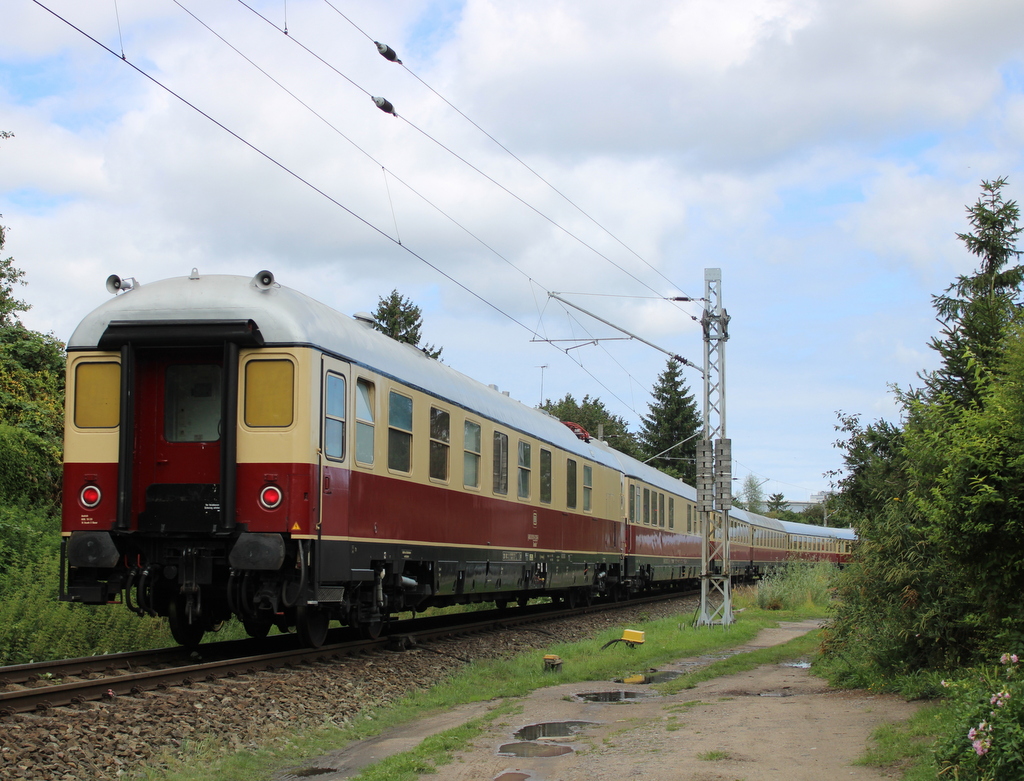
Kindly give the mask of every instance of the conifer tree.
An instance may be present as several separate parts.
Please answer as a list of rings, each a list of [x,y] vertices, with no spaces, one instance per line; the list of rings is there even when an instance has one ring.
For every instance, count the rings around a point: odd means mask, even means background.
[[[418,347],[431,358],[439,359],[443,349],[429,344],[420,347],[422,320],[422,312],[420,307],[394,289],[389,296],[380,298],[374,314],[374,327],[394,339]]]
[[[1016,201],[1003,201],[1001,190],[1008,180],[1003,177],[992,181],[982,181],[982,195],[967,211],[973,232],[956,234],[968,250],[980,258],[980,266],[973,275],[960,275],[941,296],[934,296],[934,305],[942,328],[940,336],[932,338],[930,345],[942,358],[942,366],[932,373],[921,375],[926,384],[926,395],[935,401],[941,395],[963,405],[980,402],[976,379],[979,372],[996,370],[1002,355],[1004,338],[1010,325],[1021,319],[1021,287],[1024,282],[1024,267],[1017,262],[1022,252],[1016,248],[1016,241],[1024,228],[1017,225],[1019,210]]]
[[[612,414],[600,399],[584,395],[582,402],[577,402],[571,394],[568,394],[557,402],[547,400],[539,407],[563,422],[573,422],[587,430],[592,437],[603,436],[604,441],[617,450],[633,457],[640,457],[640,451],[634,437],[628,430],[628,424],[622,417]]]
[[[703,423],[694,398],[682,376],[680,362],[670,358],[664,371],[660,374],[652,392],[653,400],[649,405],[649,415],[642,417],[639,440],[646,459],[656,455],[650,462],[652,466],[680,478],[691,485],[695,484],[697,435]]]

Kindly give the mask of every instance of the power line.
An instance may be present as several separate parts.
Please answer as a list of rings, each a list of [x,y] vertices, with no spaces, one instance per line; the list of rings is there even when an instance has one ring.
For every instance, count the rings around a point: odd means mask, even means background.
[[[485,129],[424,80],[420,76],[401,61],[390,47],[376,41],[350,18],[343,13],[329,0],[323,1],[355,29],[375,44],[380,52],[385,58],[402,66],[404,70],[480,132],[509,155],[538,179],[626,250],[675,288],[680,289],[659,270],[624,242],[609,229],[572,200]]]
[[[292,42],[357,89],[372,99],[379,108],[404,122],[440,148],[458,160],[569,237],[628,276],[642,286],[653,292],[658,292],[645,282],[549,216],[528,202],[429,133],[406,117],[397,113],[394,106],[382,96],[373,96],[371,92],[348,76],[300,41],[293,35],[283,30],[244,0],[237,0],[240,4],[276,30],[284,35]],[[347,16],[341,16],[359,29]],[[370,36],[360,29],[359,31],[370,40]],[[674,287],[678,287],[666,279]]]
[[[124,62],[139,74],[258,154],[262,157],[372,230],[393,243],[474,297],[528,332],[535,334],[533,330],[447,273],[407,246],[400,243],[386,232],[334,198],[264,151],[204,111],[127,59],[122,59],[118,54],[101,42],[48,7],[38,0],[31,0],[37,5],[106,51]]]

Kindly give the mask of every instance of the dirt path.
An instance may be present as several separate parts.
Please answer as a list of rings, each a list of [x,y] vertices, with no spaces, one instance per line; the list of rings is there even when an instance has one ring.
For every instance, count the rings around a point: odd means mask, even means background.
[[[421,781],[490,781],[621,781],[629,778],[650,781],[814,781],[886,778],[884,772],[849,764],[863,754],[871,732],[881,723],[907,719],[918,706],[893,697],[857,691],[834,691],[805,669],[771,664],[743,674],[718,678],[672,696],[659,696],[648,687],[604,682],[567,684],[538,690],[521,700],[522,713],[494,724],[437,774],[422,777]],[[413,747],[421,738],[463,722],[488,708],[487,703],[454,710],[312,762],[322,781],[336,781],[356,775],[359,769],[390,754]],[[815,622],[800,622],[761,632],[753,643],[734,650],[740,652],[782,643],[817,626]],[[590,722],[568,737],[514,737],[520,728],[555,722]],[[586,702],[576,696],[582,692],[640,692],[640,698],[617,702]],[[708,660],[683,659],[658,669],[666,671],[687,671]],[[556,756],[510,756],[502,752],[511,744],[520,744],[519,753],[572,751]]]

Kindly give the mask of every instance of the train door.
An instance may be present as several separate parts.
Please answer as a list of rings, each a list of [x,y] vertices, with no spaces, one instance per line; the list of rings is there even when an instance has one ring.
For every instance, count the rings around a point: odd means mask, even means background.
[[[132,466],[131,517],[137,519],[138,530],[165,533],[212,531],[221,523],[221,452],[224,381],[222,348],[191,348],[187,349],[138,349],[135,360],[134,461]]]
[[[322,361],[321,384],[319,467],[321,488],[320,517],[317,527],[318,549],[322,556],[327,546],[323,545],[324,538],[338,538],[348,536],[349,467],[351,460],[348,426],[349,399],[353,391],[349,386],[350,368],[348,364],[323,355]],[[330,579],[332,574],[329,561],[321,560],[318,569]]]

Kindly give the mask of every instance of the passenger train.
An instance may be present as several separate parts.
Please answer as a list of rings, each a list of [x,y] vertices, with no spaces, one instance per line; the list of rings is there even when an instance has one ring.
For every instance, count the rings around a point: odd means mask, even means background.
[[[277,282],[269,271],[247,277],[193,273],[143,286],[111,277],[112,298],[83,319],[68,343],[61,599],[94,605],[122,601],[140,614],[167,616],[176,641],[190,646],[234,615],[252,636],[263,636],[274,626],[296,630],[304,644],[320,646],[333,619],[376,636],[398,612],[459,603],[493,602],[500,606],[546,596],[572,605],[598,597],[621,598],[642,591],[700,580],[701,536],[693,488],[606,446],[578,426],[564,423],[375,330],[366,315],[351,318]],[[731,573],[755,578],[792,556],[843,562],[850,552],[852,532],[782,522],[737,510],[730,514]]]

